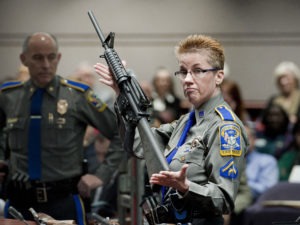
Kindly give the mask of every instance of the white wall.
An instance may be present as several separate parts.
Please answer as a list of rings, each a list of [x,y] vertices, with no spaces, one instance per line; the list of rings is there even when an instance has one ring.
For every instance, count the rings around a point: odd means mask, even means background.
[[[46,31],[54,33],[58,37],[60,44],[60,49],[63,55],[59,68],[58,73],[64,76],[70,75],[81,61],[88,61],[92,64],[98,61],[98,57],[103,51],[93,26],[87,14],[88,10],[92,9],[104,33],[112,31],[116,33],[115,47],[121,58],[126,59],[130,68],[134,70],[140,80],[151,80],[154,71],[159,65],[167,66],[171,71],[175,71],[177,67],[173,52],[174,45],[182,38],[192,33],[201,33],[211,35],[221,41],[225,47],[226,60],[230,68],[230,76],[240,84],[245,100],[265,100],[276,91],[273,80],[272,73],[275,66],[282,60],[291,60],[300,65],[300,28],[298,24],[300,17],[300,1],[296,0],[230,0],[225,1],[219,0],[94,0],[0,0],[0,76],[4,77],[8,75],[15,74],[19,65],[19,56],[23,39],[28,33],[38,31]]]

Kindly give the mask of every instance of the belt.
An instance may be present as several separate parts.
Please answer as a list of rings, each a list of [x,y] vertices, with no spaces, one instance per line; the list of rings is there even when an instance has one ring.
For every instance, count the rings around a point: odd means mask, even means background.
[[[221,216],[221,214],[212,212],[207,212],[209,211],[204,212],[197,209],[193,209],[191,214],[192,216],[192,218],[213,218]]]
[[[41,187],[45,187],[53,189],[60,189],[65,187],[69,187],[77,184],[80,178],[81,177],[76,177],[72,178],[69,178],[61,180],[55,181],[46,182],[35,180],[37,181],[27,181],[29,182],[29,186],[37,188]]]
[[[8,191],[12,193],[11,197],[14,198],[13,196],[17,193],[24,196],[23,198],[27,199],[27,200],[31,201],[35,200],[38,203],[45,203],[56,199],[60,197],[66,196],[69,194],[73,194],[77,192],[77,182],[79,181],[79,177],[74,177],[76,178],[63,179],[63,180],[47,182],[37,181],[31,181],[21,182],[12,181],[10,187],[12,189]]]
[[[58,181],[48,182],[41,182],[37,181],[31,182],[32,184],[32,188],[35,193],[34,194],[38,203],[45,203],[52,199],[54,199],[60,196],[64,196],[68,194],[73,193],[76,191],[76,185],[78,181],[78,179],[73,178],[75,179],[67,179]]]

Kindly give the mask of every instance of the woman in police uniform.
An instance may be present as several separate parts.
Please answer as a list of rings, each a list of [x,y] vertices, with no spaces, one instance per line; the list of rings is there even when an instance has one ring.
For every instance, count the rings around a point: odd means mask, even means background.
[[[211,37],[200,35],[190,35],[176,46],[175,51],[179,66],[179,70],[174,75],[180,79],[186,97],[193,106],[193,110],[188,114],[169,124],[165,124],[154,130],[160,144],[165,147],[163,152],[169,165],[170,170],[152,174],[149,183],[163,186],[162,191],[162,201],[156,208],[153,217],[156,223],[177,223],[208,224],[224,224],[222,214],[229,214],[233,209],[246,150],[247,142],[243,124],[226,103],[221,95],[220,86],[224,78],[224,51],[222,45]],[[118,95],[119,92],[116,83],[105,65],[98,63],[95,67],[96,72],[101,76],[100,81],[114,89]],[[138,146],[134,152],[141,152]]]

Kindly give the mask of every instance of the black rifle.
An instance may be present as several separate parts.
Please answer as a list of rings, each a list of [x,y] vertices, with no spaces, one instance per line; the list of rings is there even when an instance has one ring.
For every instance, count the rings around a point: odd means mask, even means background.
[[[101,30],[91,10],[88,14],[105,50],[103,55],[99,56],[105,59],[115,79],[120,90],[120,94],[119,99],[121,96],[122,101],[118,101],[118,106],[121,111],[121,115],[124,120],[134,125],[137,125],[144,151],[144,156],[149,177],[154,173],[157,173],[162,170],[169,170],[169,168],[165,158],[161,151],[161,148],[158,144],[151,130],[151,128],[148,122],[149,114],[147,110],[150,105],[150,103],[137,81],[133,76],[130,76],[124,67],[117,53],[114,49],[114,37],[115,35],[112,31],[105,39]]]

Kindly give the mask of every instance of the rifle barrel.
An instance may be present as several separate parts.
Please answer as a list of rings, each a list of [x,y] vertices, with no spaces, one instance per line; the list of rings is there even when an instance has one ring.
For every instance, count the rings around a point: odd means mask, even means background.
[[[105,41],[105,39],[98,23],[91,9],[90,11],[89,9],[88,14],[93,25],[97,33],[100,40],[101,40],[102,44],[105,49],[107,48]]]

